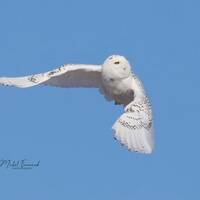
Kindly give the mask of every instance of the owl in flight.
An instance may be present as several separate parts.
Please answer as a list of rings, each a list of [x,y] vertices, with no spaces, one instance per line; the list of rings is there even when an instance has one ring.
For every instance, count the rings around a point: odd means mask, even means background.
[[[116,105],[124,105],[124,112],[117,120],[112,127],[114,136],[120,143],[128,148],[128,150],[147,154],[151,153],[154,147],[153,127],[151,106],[148,98],[145,93],[144,89],[141,82],[131,70],[131,66],[125,57],[117,55],[112,55],[106,59],[102,65],[69,64],[63,65],[54,70],[44,73],[21,77],[0,77],[0,85],[9,86],[13,86],[21,88],[25,88],[40,85],[44,85],[68,88],[81,87],[98,88],[108,101],[114,101]]]

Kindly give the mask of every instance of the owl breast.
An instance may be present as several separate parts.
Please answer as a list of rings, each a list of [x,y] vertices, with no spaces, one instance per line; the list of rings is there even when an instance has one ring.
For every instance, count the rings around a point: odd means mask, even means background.
[[[128,78],[121,79],[117,79],[105,78],[102,80],[103,88],[103,92],[107,99],[110,100],[114,100],[116,105],[121,104],[126,105],[133,101],[134,97],[134,92],[132,88],[131,89],[132,83],[132,77],[128,77]]]

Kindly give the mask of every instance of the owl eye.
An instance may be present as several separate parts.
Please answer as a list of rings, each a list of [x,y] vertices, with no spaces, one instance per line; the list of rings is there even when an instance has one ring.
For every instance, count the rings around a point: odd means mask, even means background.
[[[118,61],[114,62],[114,64],[121,64],[119,63],[121,62]]]

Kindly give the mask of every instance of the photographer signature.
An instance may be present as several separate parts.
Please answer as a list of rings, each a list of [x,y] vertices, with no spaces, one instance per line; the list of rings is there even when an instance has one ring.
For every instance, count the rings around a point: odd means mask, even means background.
[[[17,160],[1,159],[0,162],[0,168],[13,169],[24,169],[22,170],[37,168],[35,167],[39,167],[40,163],[40,161],[34,162],[36,163],[31,162],[27,159]]]

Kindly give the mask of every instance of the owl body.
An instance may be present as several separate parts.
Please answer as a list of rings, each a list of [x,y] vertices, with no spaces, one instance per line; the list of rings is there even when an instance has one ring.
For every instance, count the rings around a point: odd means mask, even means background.
[[[145,93],[145,91],[140,80],[135,75],[131,70],[131,67],[128,61],[125,57],[117,55],[109,56],[102,65],[68,64],[63,65],[54,70],[43,73],[20,77],[0,77],[0,85],[9,86],[13,86],[21,88],[26,88],[38,85],[45,85],[57,87],[72,88],[80,87],[87,88],[98,88],[107,100],[113,101],[117,104],[124,105],[124,112],[117,120],[112,127],[114,136],[121,144],[126,146],[129,150],[147,154],[151,153],[154,147],[154,140],[152,114],[150,103]]]
[[[104,94],[107,98],[115,101],[115,104],[121,104],[126,105],[132,101],[134,97],[134,92],[132,86],[133,79],[130,65],[128,61],[122,56],[114,56],[114,55],[107,58],[102,67],[102,80],[103,92]]]
[[[110,97],[112,101],[113,98],[115,102],[115,104],[122,104],[126,105],[131,102],[134,98],[134,92],[132,88],[131,87],[132,77],[125,78],[121,79],[113,79],[111,80],[104,77],[102,82],[102,86],[104,95],[108,98]]]

